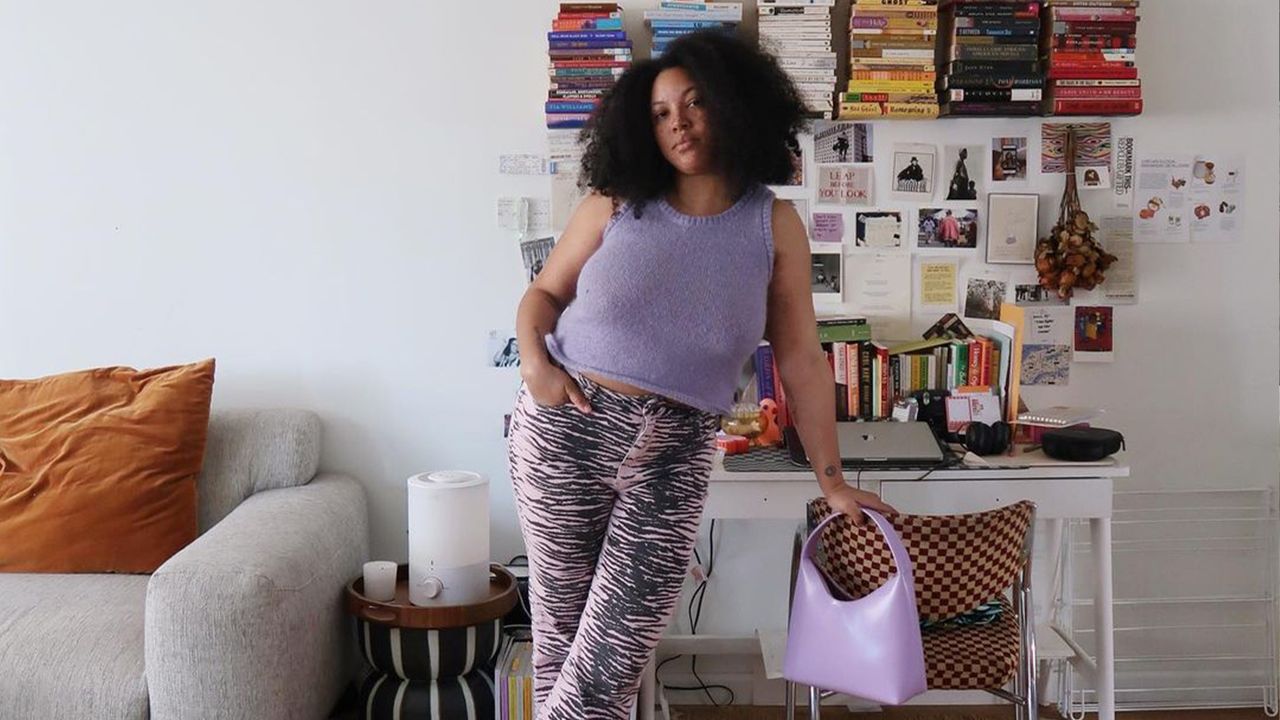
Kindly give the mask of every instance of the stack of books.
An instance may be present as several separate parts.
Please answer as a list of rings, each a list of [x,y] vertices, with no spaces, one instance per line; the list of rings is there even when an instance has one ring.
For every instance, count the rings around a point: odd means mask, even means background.
[[[938,86],[942,115],[965,116],[1028,116],[1040,114],[1045,80],[1040,62],[1041,4],[1040,0],[944,0],[940,10],[940,22],[943,30],[939,53],[945,69]]]
[[[799,90],[810,115],[826,119],[834,118],[834,99],[837,83],[837,55],[832,44],[832,12],[835,0],[759,0],[757,5],[759,25],[759,41],[762,49],[774,56]]]
[[[524,628],[503,628],[503,642],[495,664],[496,717],[500,720],[533,720],[535,712],[532,652],[532,634]]]
[[[689,0],[662,0],[659,9],[645,11],[645,21],[651,32],[651,57],[656,59],[662,55],[670,43],[682,36],[700,30],[719,30],[734,33],[742,20],[742,2],[704,2]]]
[[[1136,65],[1136,38],[1139,0],[1048,0],[1045,35],[1048,39],[1045,58],[1051,83],[1045,103],[1046,112],[1056,115],[1117,115],[1140,114],[1143,108],[1141,85]]]
[[[848,87],[841,100],[839,119],[886,118],[936,118],[939,110],[935,89],[936,81],[936,43],[938,31],[937,0],[854,0],[851,7]]]
[[[562,3],[548,35],[550,84],[545,109],[547,128],[582,128],[604,94],[632,62],[632,45],[624,29],[622,12],[617,3]]]

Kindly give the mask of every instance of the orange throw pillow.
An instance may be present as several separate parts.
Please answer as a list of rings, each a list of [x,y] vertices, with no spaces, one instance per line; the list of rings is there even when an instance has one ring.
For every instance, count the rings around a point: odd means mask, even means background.
[[[0,572],[150,572],[197,537],[197,476],[203,463],[215,366],[212,359],[197,363],[142,371],[120,367],[102,368],[30,380],[0,380]]]

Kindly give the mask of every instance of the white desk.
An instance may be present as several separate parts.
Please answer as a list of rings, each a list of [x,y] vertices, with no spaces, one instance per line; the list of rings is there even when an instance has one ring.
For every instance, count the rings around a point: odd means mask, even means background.
[[[1112,465],[1062,465],[1021,468],[971,468],[934,471],[919,481],[922,471],[863,471],[858,479],[862,488],[876,492],[900,511],[915,514],[962,514],[990,509],[1026,499],[1037,504],[1037,519],[1052,522],[1052,538],[1047,557],[1058,558],[1064,519],[1086,519],[1090,522],[1095,586],[1094,610],[1097,633],[1096,661],[1085,659],[1077,665],[1084,675],[1093,677],[1097,691],[1100,720],[1114,720],[1114,656],[1112,602],[1111,529],[1113,479],[1129,476],[1128,466]],[[704,519],[804,519],[807,502],[821,493],[810,471],[728,472],[718,461],[712,473]],[[652,720],[655,682],[651,667],[642,682],[640,720]],[[664,637],[663,647],[690,651],[698,636],[678,635]],[[857,473],[848,470],[845,478],[852,483]]]

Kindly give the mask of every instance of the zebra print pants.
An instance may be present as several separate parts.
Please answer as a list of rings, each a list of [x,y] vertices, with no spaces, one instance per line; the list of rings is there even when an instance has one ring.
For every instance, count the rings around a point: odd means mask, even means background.
[[[538,720],[626,720],[636,695],[640,677],[673,615],[688,567],[707,493],[707,482],[715,451],[716,416],[654,395],[630,396],[612,391],[577,375],[594,411],[586,416],[571,405],[540,407],[522,386],[511,421],[509,459],[518,515],[530,563],[530,592],[533,618],[535,691]]]

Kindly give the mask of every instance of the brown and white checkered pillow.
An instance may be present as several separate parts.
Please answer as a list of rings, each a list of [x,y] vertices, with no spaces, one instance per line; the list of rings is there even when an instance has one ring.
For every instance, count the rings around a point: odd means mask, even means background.
[[[886,516],[901,538],[912,562],[919,617],[927,621],[937,621],[963,614],[1009,588],[1022,564],[1025,538],[1034,517],[1035,503],[1025,500],[1002,508],[974,514],[938,516],[901,514]],[[826,576],[852,597],[861,597],[882,586],[896,571],[888,546],[873,522],[857,526],[846,517],[839,517],[824,529],[817,561]],[[809,528],[814,526],[831,511],[824,497],[808,503]]]

